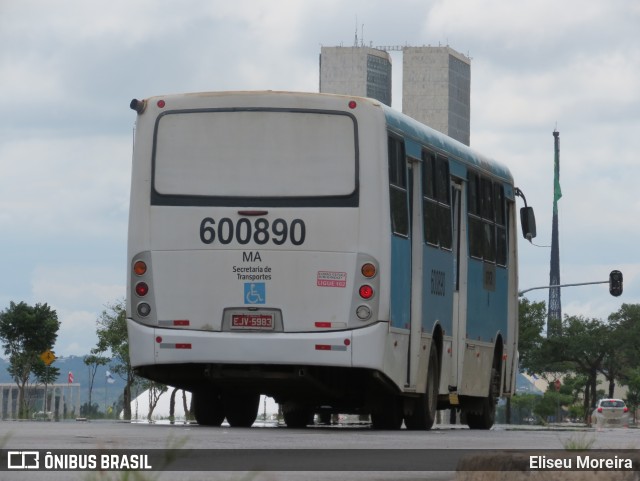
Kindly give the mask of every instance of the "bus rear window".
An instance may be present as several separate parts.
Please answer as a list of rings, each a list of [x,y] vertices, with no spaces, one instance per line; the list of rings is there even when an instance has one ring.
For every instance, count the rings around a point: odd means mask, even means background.
[[[154,189],[159,195],[177,196],[260,198],[349,196],[355,191],[357,178],[357,132],[354,119],[349,114],[297,111],[258,110],[242,111],[183,111],[169,112],[158,117],[154,139]]]

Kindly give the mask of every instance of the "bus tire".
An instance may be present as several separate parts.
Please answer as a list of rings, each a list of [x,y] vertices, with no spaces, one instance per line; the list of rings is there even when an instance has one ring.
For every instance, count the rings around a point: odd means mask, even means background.
[[[255,421],[257,417],[259,407],[260,395],[256,394],[228,395],[223,396],[226,416],[228,422],[231,427],[251,427]]]
[[[403,416],[401,398],[396,395],[390,395],[385,398],[384,406],[380,406],[371,412],[371,418],[372,428],[378,430],[397,430],[401,428],[403,420]]]
[[[305,408],[294,406],[296,407],[286,407],[283,411],[283,415],[285,423],[288,428],[305,428],[314,422],[313,417],[314,419],[313,412],[310,410]]]
[[[219,427],[225,419],[225,413],[223,404],[219,394],[212,391],[202,390],[192,392],[193,400],[193,413],[198,425]]]
[[[472,413],[470,412],[466,414],[467,423],[470,429],[489,430],[495,422],[497,397],[496,393],[499,388],[500,376],[499,371],[494,367],[491,372],[491,383],[489,395],[482,400],[482,408],[480,413]]]
[[[408,430],[427,430],[431,429],[436,419],[438,390],[439,386],[439,362],[437,348],[433,340],[431,344],[428,364],[427,369],[427,381],[425,393],[414,399],[413,406],[413,412],[409,415],[405,417],[405,424]]]
[[[332,418],[332,414],[328,412],[320,412],[322,413],[318,413],[317,424],[324,425],[331,425]]]

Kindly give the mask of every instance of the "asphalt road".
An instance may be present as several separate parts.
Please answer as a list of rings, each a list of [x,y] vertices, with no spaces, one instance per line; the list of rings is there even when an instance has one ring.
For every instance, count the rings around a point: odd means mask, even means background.
[[[277,450],[306,449],[312,450],[355,449],[371,450],[408,449],[442,450],[444,456],[457,450],[478,449],[497,451],[508,449],[564,449],[568,447],[582,447],[592,449],[640,449],[640,431],[633,429],[596,429],[562,427],[553,429],[521,428],[498,426],[489,431],[473,431],[460,427],[437,427],[427,432],[407,431],[375,431],[365,426],[342,426],[320,427],[296,430],[270,425],[262,426],[258,424],[248,429],[222,427],[214,428],[188,424],[137,424],[109,422],[30,422],[0,421],[0,443],[5,450],[48,450],[127,449],[132,451],[147,449],[167,450],[173,448],[197,450],[206,449],[229,449],[231,455],[245,452],[252,449],[273,449]],[[446,471],[428,472],[364,472],[322,471],[304,472],[292,471],[282,472],[266,471],[202,472],[198,471],[129,473],[107,472],[18,472],[0,470],[0,480],[98,480],[102,481],[129,480],[151,481],[216,479],[233,481],[286,480],[390,480],[394,479],[410,480],[425,479],[444,480],[455,479],[455,473]],[[326,463],[333,462],[327,456]],[[372,462],[379,461],[373,456]]]

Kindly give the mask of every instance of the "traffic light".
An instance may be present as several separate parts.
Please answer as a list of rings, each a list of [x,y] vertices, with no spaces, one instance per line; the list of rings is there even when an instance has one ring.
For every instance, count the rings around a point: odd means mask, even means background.
[[[617,270],[613,270],[610,274],[609,279],[609,290],[611,295],[617,297],[621,295],[623,291],[623,276],[621,272]]]

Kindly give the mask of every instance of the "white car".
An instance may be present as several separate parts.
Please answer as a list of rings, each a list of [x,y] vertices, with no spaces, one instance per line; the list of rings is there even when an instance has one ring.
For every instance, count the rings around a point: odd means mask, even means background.
[[[598,403],[596,408],[593,412],[592,417],[592,422],[594,425],[605,426],[623,426],[627,427],[629,423],[629,411],[624,401],[619,399],[601,399]]]

